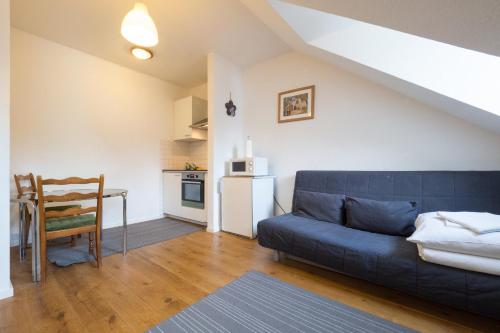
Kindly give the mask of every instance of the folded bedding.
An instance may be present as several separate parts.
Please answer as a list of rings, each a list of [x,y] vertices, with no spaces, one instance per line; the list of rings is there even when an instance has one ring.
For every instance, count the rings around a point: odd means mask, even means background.
[[[488,274],[499,275],[500,277],[500,260],[492,258],[484,257],[473,255],[458,253],[427,248],[420,245],[417,245],[420,257],[425,261],[442,265],[468,270],[480,272]]]
[[[461,226],[474,232],[480,234],[496,232],[500,232],[500,215],[496,215],[488,213],[468,212],[445,212],[439,211],[437,215],[449,222],[461,225]]]
[[[420,214],[415,222],[416,230],[407,240],[423,247],[438,250],[479,256],[496,259],[500,259],[500,232],[482,234],[478,234],[457,224],[449,223],[445,220],[435,211],[430,213]]]

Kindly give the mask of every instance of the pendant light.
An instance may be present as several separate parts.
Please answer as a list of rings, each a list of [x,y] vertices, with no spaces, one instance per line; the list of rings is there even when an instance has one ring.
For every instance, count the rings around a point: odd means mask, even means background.
[[[121,33],[123,37],[133,44],[145,47],[155,46],[158,42],[158,33],[154,22],[149,15],[147,8],[143,3],[139,2],[135,4],[133,9],[127,13],[122,22],[121,27]]]
[[[134,47],[131,49],[131,53],[137,58],[141,60],[147,60],[152,58],[153,56],[153,55],[152,51],[149,50],[144,48],[138,47]]]

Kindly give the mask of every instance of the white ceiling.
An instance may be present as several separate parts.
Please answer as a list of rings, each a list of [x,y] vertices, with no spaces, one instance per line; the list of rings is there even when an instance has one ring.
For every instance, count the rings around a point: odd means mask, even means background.
[[[138,61],[128,53],[131,46],[120,34],[120,24],[125,15],[133,6],[135,0],[91,0],[79,1],[57,0],[11,0],[12,25],[16,28],[119,64],[186,87],[191,87],[206,81],[206,55],[212,51],[222,54],[236,64],[245,67],[260,61],[289,51],[290,47],[278,37],[239,1],[231,0],[143,0],[157,26],[159,35],[159,44],[153,48],[154,58],[148,61]]]

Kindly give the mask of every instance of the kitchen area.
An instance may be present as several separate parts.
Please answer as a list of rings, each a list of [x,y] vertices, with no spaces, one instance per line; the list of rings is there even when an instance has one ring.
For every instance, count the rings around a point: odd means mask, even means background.
[[[200,225],[207,226],[208,218],[208,176],[208,134],[209,124],[205,85],[192,95],[179,99],[174,102],[171,136],[170,140],[162,141],[161,147],[162,167],[163,214],[167,217]],[[229,160],[225,161],[226,169],[217,186],[220,200],[220,230],[236,235],[252,239],[257,236],[257,223],[274,215],[274,176],[269,175],[268,163],[267,158],[254,156],[251,137],[247,137],[246,144],[239,148],[234,157]]]
[[[166,216],[202,225],[207,225],[207,211],[205,201],[206,195],[205,178],[207,174],[208,154],[208,127],[207,100],[196,96],[189,96],[174,102],[173,126],[173,139],[161,142],[163,189],[163,212]]]

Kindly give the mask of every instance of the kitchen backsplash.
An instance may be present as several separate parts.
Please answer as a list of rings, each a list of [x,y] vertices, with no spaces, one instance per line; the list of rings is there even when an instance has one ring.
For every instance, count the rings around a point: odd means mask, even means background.
[[[194,163],[203,169],[206,169],[208,164],[208,150],[207,141],[183,142],[170,140],[161,142],[161,157],[162,169],[184,169],[185,163],[187,162]]]

